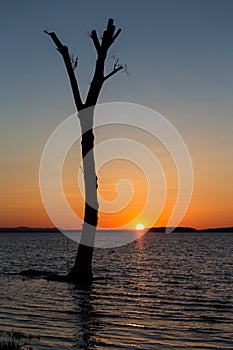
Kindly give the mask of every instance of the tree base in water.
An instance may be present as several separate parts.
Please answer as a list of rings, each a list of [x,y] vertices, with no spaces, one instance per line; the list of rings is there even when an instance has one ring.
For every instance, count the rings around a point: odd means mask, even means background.
[[[51,281],[62,282],[71,283],[82,286],[90,286],[93,280],[92,272],[84,275],[85,274],[82,274],[78,271],[71,270],[71,272],[67,275],[59,275],[59,274],[43,270],[27,269],[29,270],[24,270],[19,273],[21,276],[29,278],[43,278],[47,280],[47,281]]]

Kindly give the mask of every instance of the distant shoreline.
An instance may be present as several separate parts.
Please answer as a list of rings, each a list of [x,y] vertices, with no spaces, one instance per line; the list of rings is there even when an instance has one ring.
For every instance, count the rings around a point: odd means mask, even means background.
[[[184,232],[197,233],[214,232],[225,233],[229,232],[233,232],[233,227],[223,227],[211,228],[197,229],[190,227],[177,227],[171,232],[180,232],[180,233]],[[165,227],[154,228],[154,227],[149,229],[149,232],[166,232],[166,229],[169,229]]]
[[[12,227],[8,228],[0,228],[0,233],[18,233],[16,232],[23,233],[57,233],[61,231],[57,228],[53,227],[54,228],[43,228],[23,227]],[[176,232],[182,233],[186,232],[195,233],[215,232],[222,233],[226,233],[233,232],[233,227],[223,227],[211,228],[197,229],[190,227],[177,227],[171,232],[178,233]],[[148,233],[165,233],[168,228],[164,227],[152,227],[147,230]],[[68,231],[76,231],[74,230],[65,230]],[[115,230],[111,230],[109,231],[113,231]],[[79,231],[81,230],[76,230]]]

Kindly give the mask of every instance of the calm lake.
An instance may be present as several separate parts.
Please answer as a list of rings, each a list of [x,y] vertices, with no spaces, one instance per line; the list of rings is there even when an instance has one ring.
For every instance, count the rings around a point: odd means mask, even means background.
[[[93,262],[95,279],[89,291],[81,290],[65,283],[51,282],[41,279],[28,279],[18,275],[10,274],[31,268],[66,273],[75,256],[77,245],[61,234],[55,233],[0,233],[0,295],[1,299],[0,312],[0,330],[20,330],[27,334],[40,335],[40,340],[32,340],[30,344],[36,349],[183,349],[233,349],[233,233],[179,233],[169,234],[149,233],[140,239],[124,246],[108,249],[96,248]]]

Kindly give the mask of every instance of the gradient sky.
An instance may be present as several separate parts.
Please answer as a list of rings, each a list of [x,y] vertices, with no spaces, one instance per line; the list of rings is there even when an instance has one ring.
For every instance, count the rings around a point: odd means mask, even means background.
[[[122,63],[127,63],[130,75],[121,72],[106,83],[102,91],[100,102],[120,101],[137,103],[154,109],[166,117],[178,130],[184,139],[190,151],[195,175],[193,197],[188,211],[181,224],[187,226],[202,227],[233,226],[233,198],[233,63],[233,2],[229,0],[190,0],[110,1],[62,1],[58,0],[20,1],[13,0],[1,3],[0,21],[1,63],[0,107],[1,129],[0,145],[1,163],[0,181],[1,187],[0,212],[0,226],[52,226],[41,202],[38,182],[39,164],[44,145],[53,130],[67,117],[75,111],[67,77],[62,60],[50,39],[43,33],[44,29],[55,31],[62,41],[69,46],[71,52],[79,57],[79,64],[77,72],[83,97],[88,88],[95,61],[95,52],[88,33],[95,28],[101,34],[109,17],[113,17],[117,27],[122,27],[122,32],[111,52],[119,57]],[[69,181],[69,175],[67,170],[66,180],[67,194],[75,210],[82,212],[77,193],[71,189],[74,179]],[[103,173],[100,181],[107,192],[104,196],[108,199],[114,191],[114,186]],[[172,193],[163,214],[155,225],[166,225],[169,209],[174,201]],[[138,209],[143,198],[138,195],[125,215]],[[111,218],[101,215],[101,224],[108,226]],[[144,186],[139,173],[137,187]],[[114,221],[123,219],[119,217],[111,219]],[[107,174],[111,174],[111,169],[107,169]]]

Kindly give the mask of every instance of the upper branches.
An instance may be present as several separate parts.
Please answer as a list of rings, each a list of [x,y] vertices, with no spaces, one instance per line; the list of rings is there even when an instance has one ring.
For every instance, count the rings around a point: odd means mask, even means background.
[[[104,32],[103,35],[101,42],[100,44],[100,42],[97,35],[96,30],[92,30],[91,35],[93,42],[98,54],[103,53],[101,54],[105,53],[106,54],[109,48],[113,43],[119,35],[121,31],[121,29],[118,29],[115,33],[115,28],[113,19],[110,18],[108,21],[107,28]]]
[[[77,80],[75,76],[74,71],[77,65],[77,59],[75,60],[70,56],[69,51],[67,46],[62,44],[60,40],[54,32],[48,32],[46,29],[44,32],[51,37],[59,52],[62,56],[65,64],[70,81],[73,94],[76,106],[78,111],[87,107],[94,106],[97,102],[97,100],[104,82],[106,80],[124,68],[118,61],[114,65],[112,71],[105,75],[104,72],[105,62],[109,48],[114,42],[119,35],[122,29],[115,30],[114,20],[110,18],[108,21],[106,30],[103,33],[101,41],[99,39],[97,35],[96,30],[92,30],[91,34],[91,38],[93,42],[95,48],[97,52],[97,58],[94,73],[87,96],[85,103],[82,102],[80,94]]]
[[[115,30],[114,20],[110,18],[108,21],[107,27],[103,34],[101,41],[99,39],[97,35],[96,30],[92,30],[91,34],[91,38],[96,49],[97,53],[97,57],[95,69],[93,77],[87,97],[86,101],[86,105],[89,106],[94,105],[97,101],[101,88],[105,80],[106,80],[118,72],[123,69],[123,66],[119,64],[114,66],[111,72],[104,76],[104,71],[105,61],[109,49],[119,35],[122,29]]]

